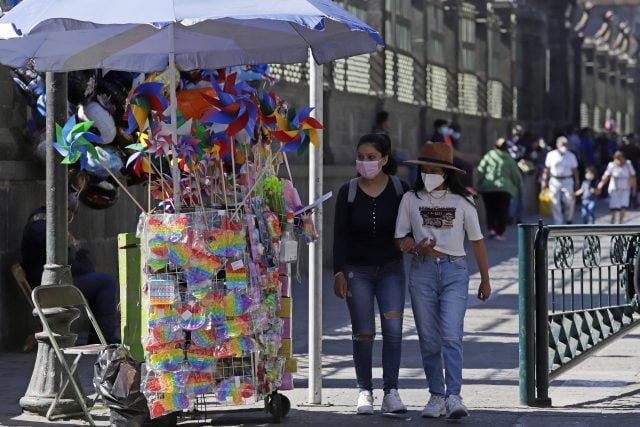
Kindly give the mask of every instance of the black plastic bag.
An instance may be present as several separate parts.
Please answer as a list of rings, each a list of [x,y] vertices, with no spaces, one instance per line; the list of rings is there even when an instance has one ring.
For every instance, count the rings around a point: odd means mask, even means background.
[[[136,427],[169,426],[176,425],[177,418],[175,414],[157,418],[151,421],[146,399],[141,389],[141,366],[123,345],[113,344],[104,349],[99,355],[94,367],[93,383],[97,393],[101,396],[104,403],[110,410],[110,425],[116,427]]]

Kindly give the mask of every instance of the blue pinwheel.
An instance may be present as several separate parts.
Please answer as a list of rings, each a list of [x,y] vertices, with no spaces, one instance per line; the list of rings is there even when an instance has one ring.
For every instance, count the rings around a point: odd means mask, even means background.
[[[99,143],[103,142],[101,138],[89,131],[94,122],[88,121],[77,123],[74,115],[65,123],[64,127],[60,127],[60,125],[56,124],[56,141],[52,144],[56,149],[64,158],[62,164],[74,164],[80,160],[80,169],[85,169],[88,161],[87,156],[89,154],[95,158],[99,158],[96,150],[92,143]]]

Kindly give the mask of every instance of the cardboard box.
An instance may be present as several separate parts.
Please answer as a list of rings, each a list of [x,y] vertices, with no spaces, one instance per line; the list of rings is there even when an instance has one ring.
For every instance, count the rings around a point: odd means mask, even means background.
[[[289,281],[289,277],[287,276],[280,275],[279,277],[280,287],[280,292],[281,296],[290,297],[291,297],[291,289]]]
[[[285,372],[282,377],[282,384],[279,388],[279,390],[293,390],[294,387],[293,382],[293,377],[291,373]]]
[[[283,337],[282,341],[282,345],[279,351],[279,354],[286,357],[287,358],[292,358],[292,340],[290,339],[284,339]]]
[[[283,324],[282,338],[287,338],[291,339],[292,337],[292,319],[290,318],[284,318],[280,320],[282,320]]]
[[[289,318],[289,320],[292,316],[292,299],[289,297],[282,297],[280,303],[280,309],[278,315],[278,317],[283,318]]]
[[[289,358],[285,360],[284,371],[286,373],[296,373],[297,371],[297,359],[295,358]]]

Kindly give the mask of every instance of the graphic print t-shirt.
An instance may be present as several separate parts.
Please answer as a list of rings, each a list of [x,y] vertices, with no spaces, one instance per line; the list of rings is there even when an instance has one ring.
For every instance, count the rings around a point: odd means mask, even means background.
[[[465,232],[470,241],[480,240],[483,238],[476,208],[472,203],[461,196],[440,191],[434,191],[428,195],[425,190],[417,193],[409,192],[404,195],[399,207],[395,234],[395,238],[402,238],[412,232],[416,244],[426,238],[437,240],[434,250],[453,256],[465,256],[464,243]]]

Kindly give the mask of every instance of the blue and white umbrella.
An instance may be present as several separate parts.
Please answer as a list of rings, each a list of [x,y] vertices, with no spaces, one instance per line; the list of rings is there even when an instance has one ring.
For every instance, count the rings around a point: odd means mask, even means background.
[[[161,71],[167,68],[173,51],[176,65],[183,70],[220,68],[228,66],[267,63],[297,63],[306,61],[309,48],[318,63],[374,51],[383,43],[377,32],[333,2],[328,0],[115,0],[107,2],[92,0],[25,0],[0,18],[0,63],[13,67],[31,64],[36,70],[62,72],[84,69],[101,68],[144,72]]]

